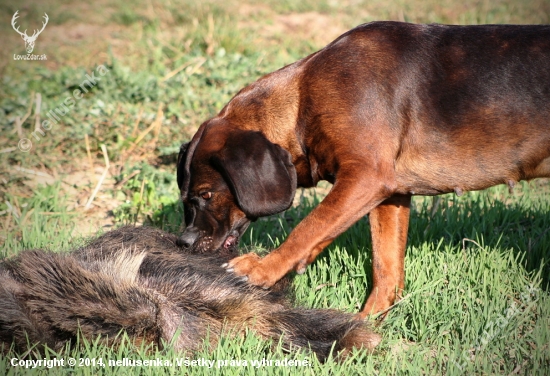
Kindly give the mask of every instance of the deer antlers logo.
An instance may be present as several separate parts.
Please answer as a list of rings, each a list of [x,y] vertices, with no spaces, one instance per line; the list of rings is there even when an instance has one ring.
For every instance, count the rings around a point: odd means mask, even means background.
[[[16,11],[11,20],[11,24],[14,30],[21,35],[25,42],[25,46],[27,53],[32,54],[35,44],[37,38],[47,25],[49,18],[46,12],[44,16],[45,21],[43,23],[42,29],[38,30],[34,30],[33,36],[28,36],[26,32],[20,32],[18,27],[16,27],[16,20],[19,16],[18,15],[18,11]]]

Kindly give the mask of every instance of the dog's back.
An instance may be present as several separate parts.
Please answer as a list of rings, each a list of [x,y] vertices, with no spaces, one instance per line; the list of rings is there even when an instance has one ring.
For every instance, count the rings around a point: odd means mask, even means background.
[[[355,140],[354,149],[366,151],[360,155],[377,155],[385,157],[395,177],[388,183],[397,193],[428,195],[484,189],[497,184],[513,184],[521,180],[550,176],[550,25],[490,25],[468,26],[442,25],[420,25],[397,22],[373,22],[352,29],[318,52],[289,67],[300,71],[300,118],[303,124],[315,124],[304,128],[304,144],[311,150],[340,147],[348,152],[349,139]],[[318,129],[338,129],[331,136],[319,141]]]

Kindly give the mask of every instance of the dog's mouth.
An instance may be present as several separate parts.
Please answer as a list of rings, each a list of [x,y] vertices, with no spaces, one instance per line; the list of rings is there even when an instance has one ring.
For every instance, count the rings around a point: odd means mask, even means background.
[[[227,236],[222,245],[225,250],[231,250],[235,248],[237,246],[239,238],[234,234],[229,234],[231,235]]]
[[[238,247],[241,236],[247,228],[250,222],[245,220],[239,223],[223,237],[217,238],[211,235],[206,235],[204,231],[201,231],[200,235],[196,242],[186,251],[193,253],[214,253],[234,257],[238,255]]]
[[[247,229],[251,222],[248,218],[245,217],[240,219],[229,233],[223,244],[224,249],[236,248],[238,245],[240,237]]]
[[[229,253],[234,254],[238,253],[238,246],[241,235],[245,232],[251,222],[248,219],[244,218],[236,224],[226,237],[221,246],[222,251]]]

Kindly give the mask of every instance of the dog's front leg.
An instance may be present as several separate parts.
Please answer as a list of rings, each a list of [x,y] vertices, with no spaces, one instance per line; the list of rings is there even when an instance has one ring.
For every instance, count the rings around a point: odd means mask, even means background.
[[[356,170],[347,172],[341,171],[342,178],[337,178],[335,183],[330,192],[320,204],[298,225],[281,246],[263,258],[251,253],[233,259],[225,266],[231,271],[238,275],[246,277],[249,283],[260,286],[269,287],[291,270],[295,270],[299,273],[303,273],[307,265],[314,261],[317,255],[339,235],[391,195],[391,190],[380,175],[375,173],[365,174],[365,164],[360,164],[360,173]]]
[[[369,217],[372,238],[373,266],[373,288],[362,311],[359,315],[364,318],[368,315],[382,312],[391,306],[398,297],[399,299],[404,288],[404,262],[407,239],[409,219],[411,196],[398,195],[386,200],[370,212]]]

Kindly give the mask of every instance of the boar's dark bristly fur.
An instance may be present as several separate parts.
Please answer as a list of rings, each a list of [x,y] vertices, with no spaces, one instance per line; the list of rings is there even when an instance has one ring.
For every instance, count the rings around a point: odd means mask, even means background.
[[[69,341],[74,344],[79,333],[89,340],[101,336],[105,344],[116,345],[121,339],[120,333],[123,329],[136,344],[144,342],[160,346],[164,343],[171,343],[179,351],[195,351],[202,348],[205,339],[209,339],[209,346],[214,347],[223,332],[235,334],[243,333],[247,327],[264,338],[271,339],[276,343],[281,339],[285,348],[308,347],[322,360],[326,359],[331,350],[346,352],[353,348],[373,348],[379,341],[380,336],[369,331],[363,321],[354,319],[352,315],[333,310],[295,308],[283,289],[265,290],[248,284],[220,267],[228,259],[220,255],[208,255],[187,253],[177,246],[175,236],[156,229],[144,227],[125,227],[102,235],[85,246],[70,253],[58,253],[41,250],[26,250],[15,257],[0,262],[0,345],[6,352],[13,344],[16,351],[25,352],[30,344],[38,343],[59,351]]]

